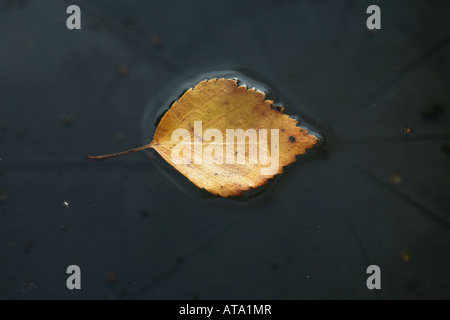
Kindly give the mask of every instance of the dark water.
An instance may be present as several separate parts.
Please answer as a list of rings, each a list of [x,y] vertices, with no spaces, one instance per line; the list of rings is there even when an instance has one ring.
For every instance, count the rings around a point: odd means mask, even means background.
[[[368,1],[276,1],[241,2],[159,1],[74,1],[82,10],[82,29],[70,31],[66,29],[66,1],[0,1],[0,27],[2,31],[0,106],[0,299],[77,298],[160,299],[260,299],[351,298],[374,299],[415,298],[450,298],[450,231],[449,88],[450,5],[445,1],[401,1],[381,3],[382,29],[371,33],[366,28]],[[225,72],[236,74],[242,81],[269,93],[269,97],[286,106],[286,113],[297,115],[327,138],[322,150],[297,162],[263,192],[245,202],[206,197],[151,151],[98,163],[85,162],[86,154],[105,154],[149,143],[159,116],[197,78]],[[75,264],[81,267],[82,290],[71,291],[66,288],[67,266]],[[378,265],[381,269],[381,291],[366,289],[367,266]]]

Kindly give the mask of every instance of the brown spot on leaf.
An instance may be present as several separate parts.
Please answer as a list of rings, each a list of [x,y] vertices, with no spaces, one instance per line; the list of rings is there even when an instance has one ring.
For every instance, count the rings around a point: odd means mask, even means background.
[[[290,143],[291,142],[295,142],[296,140],[294,136],[289,136]]]

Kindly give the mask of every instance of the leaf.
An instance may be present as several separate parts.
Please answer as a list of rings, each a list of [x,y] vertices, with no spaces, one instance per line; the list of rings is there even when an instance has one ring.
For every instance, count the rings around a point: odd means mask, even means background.
[[[244,191],[264,185],[270,179],[283,172],[283,167],[295,161],[297,155],[303,154],[317,143],[318,138],[308,133],[306,129],[297,127],[297,121],[284,114],[282,107],[274,105],[273,101],[265,99],[265,94],[246,87],[237,85],[237,81],[230,79],[213,79],[203,81],[185,92],[171,107],[161,120],[157,128],[152,142],[145,146],[110,155],[94,157],[88,156],[88,160],[102,160],[153,147],[165,160],[197,186],[222,197],[239,196]],[[278,154],[278,167],[276,165]]]

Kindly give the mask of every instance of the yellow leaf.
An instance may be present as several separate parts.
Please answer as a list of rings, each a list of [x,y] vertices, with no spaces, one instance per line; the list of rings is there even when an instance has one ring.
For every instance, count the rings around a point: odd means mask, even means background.
[[[89,160],[102,160],[141,150],[152,148],[158,152],[165,160],[197,186],[222,197],[239,196],[244,191],[264,185],[270,179],[283,172],[283,167],[295,161],[297,155],[303,154],[317,143],[318,138],[308,133],[306,129],[297,127],[297,121],[284,114],[282,107],[274,105],[273,101],[267,100],[264,93],[242,86],[237,86],[237,81],[230,79],[213,79],[203,81],[187,91],[175,102],[161,120],[150,144],[134,149],[110,155],[94,157],[88,156]]]

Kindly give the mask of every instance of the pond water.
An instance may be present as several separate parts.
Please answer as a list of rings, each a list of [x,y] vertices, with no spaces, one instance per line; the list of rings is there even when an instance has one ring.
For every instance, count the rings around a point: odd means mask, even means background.
[[[2,64],[0,122],[0,284],[0,299],[314,299],[353,299],[450,298],[450,234],[449,89],[449,39],[448,20],[450,5],[449,1],[393,1],[381,3],[381,30],[368,31],[366,9],[373,1],[216,1],[127,1],[112,0],[80,1],[82,30],[68,30],[65,23],[67,3],[51,0],[43,4],[38,1],[5,1],[0,4],[0,27],[5,45],[0,52]],[[269,98],[287,107],[285,112],[323,138],[322,148],[301,158],[265,188],[240,201],[211,197],[197,188],[152,151],[100,162],[86,162],[87,154],[106,154],[146,144],[151,140],[159,118],[184,91],[202,79],[220,76],[233,78],[267,93]],[[67,267],[76,264],[81,270],[82,290],[67,290]],[[377,264],[381,271],[381,290],[369,290],[366,285],[368,266]]]

